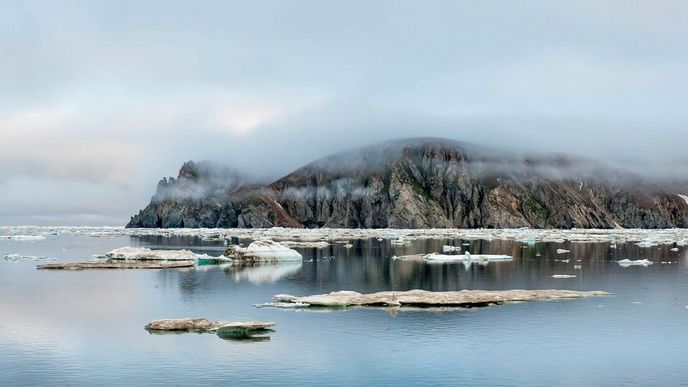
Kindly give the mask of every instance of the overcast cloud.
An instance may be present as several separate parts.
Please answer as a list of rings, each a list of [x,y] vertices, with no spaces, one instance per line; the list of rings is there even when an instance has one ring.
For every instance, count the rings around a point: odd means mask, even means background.
[[[5,0],[0,7],[0,224],[124,224],[133,213],[147,204],[160,177],[175,175],[184,160],[217,160],[267,178],[276,177],[304,163],[339,150],[400,137],[439,136],[491,146],[563,152],[657,166],[686,159],[685,146],[688,135],[688,2],[682,1],[350,1],[123,1]]]

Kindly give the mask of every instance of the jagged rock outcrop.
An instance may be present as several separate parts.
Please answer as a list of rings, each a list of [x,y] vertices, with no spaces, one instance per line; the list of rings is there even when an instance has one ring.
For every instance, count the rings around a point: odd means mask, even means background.
[[[644,228],[688,227],[688,204],[679,194],[688,194],[688,184],[664,184],[569,156],[544,156],[528,157],[494,152],[468,144],[442,139],[414,139],[390,142],[338,154],[313,162],[268,185],[249,184],[238,174],[201,163],[186,162],[176,179],[163,179],[149,205],[132,218],[127,227],[262,227],[429,228],[526,227],[549,228],[611,228],[615,227]]]

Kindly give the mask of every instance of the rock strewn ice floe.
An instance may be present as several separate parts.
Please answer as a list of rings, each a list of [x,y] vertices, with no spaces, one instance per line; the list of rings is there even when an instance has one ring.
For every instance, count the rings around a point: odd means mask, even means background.
[[[145,329],[152,333],[157,334],[173,332],[177,333],[186,332],[211,333],[216,333],[218,337],[228,340],[268,341],[270,337],[264,336],[273,331],[271,328],[276,324],[273,322],[261,322],[257,321],[245,322],[211,321],[205,318],[186,318],[184,319],[167,319],[155,320],[146,325]]]
[[[366,294],[350,291],[341,291],[324,294],[301,297],[283,294],[273,296],[273,301],[277,303],[297,303],[323,307],[372,306],[397,307],[412,306],[432,307],[443,306],[477,307],[508,302],[580,298],[592,296],[603,296],[612,294],[604,291],[587,291],[557,290],[552,289],[548,290],[510,290],[500,291],[468,290],[441,292],[435,292],[423,290],[395,291],[388,291]]]
[[[67,235],[82,235],[94,237],[145,236],[167,236],[171,237],[196,236],[203,239],[225,241],[235,237],[255,240],[268,239],[283,241],[327,241],[377,238],[414,240],[421,239],[507,240],[537,242],[552,242],[559,243],[567,241],[573,242],[616,243],[649,241],[661,245],[668,245],[684,241],[688,246],[688,229],[567,229],[530,229],[526,228],[512,229],[342,229],[326,228],[314,229],[292,228],[218,229],[199,228],[167,229],[127,229],[120,227],[75,227],[5,226],[0,228],[0,235],[8,236],[12,234],[30,236]]]
[[[204,332],[212,332],[224,327],[231,329],[241,329],[258,330],[267,329],[274,326],[275,322],[260,322],[256,321],[246,322],[232,322],[220,320],[212,321],[205,318],[184,318],[182,319],[164,319],[154,320],[145,326],[145,329],[151,331],[181,331]]]

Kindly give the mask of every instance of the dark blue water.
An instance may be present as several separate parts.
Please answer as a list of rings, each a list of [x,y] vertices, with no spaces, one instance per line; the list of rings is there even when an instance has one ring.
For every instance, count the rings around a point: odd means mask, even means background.
[[[419,240],[408,246],[390,246],[388,241],[355,241],[352,250],[336,244],[326,249],[297,249],[304,254],[304,263],[240,269],[220,265],[181,270],[56,272],[36,270],[33,261],[11,262],[0,259],[0,385],[354,385],[644,385],[675,385],[684,383],[688,372],[688,250],[670,251],[670,246],[642,249],[630,244],[611,249],[605,244],[536,244],[525,248],[522,243],[502,241],[471,241],[464,251],[513,255],[516,260],[485,265],[435,264],[390,259],[394,255],[439,251],[444,243],[461,245],[462,240]],[[399,311],[381,308],[356,308],[342,311],[258,309],[251,304],[267,302],[277,293],[304,295],[340,290],[373,291],[417,288],[432,290],[546,288],[613,291],[614,297],[514,304],[459,311]],[[194,238],[129,237],[101,238],[63,235],[39,241],[0,241],[0,255],[15,253],[55,258],[59,261],[83,261],[117,247],[129,245],[189,249],[218,256],[224,246]],[[236,321],[255,320],[278,322],[268,341],[226,341],[212,334],[152,335],[142,328],[152,319],[198,317]],[[652,266],[621,268],[614,260],[647,258],[655,262]],[[573,279],[552,279],[551,274],[576,274]],[[571,254],[556,254],[556,248],[570,248]]]

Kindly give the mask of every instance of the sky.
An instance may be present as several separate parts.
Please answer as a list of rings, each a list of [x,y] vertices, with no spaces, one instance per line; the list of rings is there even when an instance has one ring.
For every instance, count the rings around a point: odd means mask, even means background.
[[[0,224],[86,224],[121,225],[147,204],[160,177],[175,175],[186,160],[214,160],[266,179],[276,178],[303,164],[334,152],[395,138],[432,136],[528,151],[563,152],[657,168],[686,158],[688,133],[688,2],[680,0],[476,1],[253,1],[3,0],[0,9]]]

